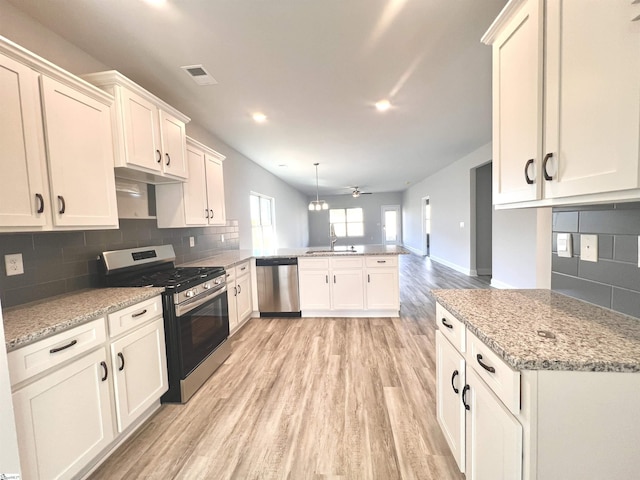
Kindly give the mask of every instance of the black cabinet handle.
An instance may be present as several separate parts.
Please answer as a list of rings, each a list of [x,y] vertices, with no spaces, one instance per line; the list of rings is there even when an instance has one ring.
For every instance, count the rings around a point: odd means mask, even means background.
[[[241,267],[240,271],[241,270],[242,271],[246,270],[246,268],[248,267],[245,266]]]
[[[462,392],[461,399],[466,411],[470,410],[470,406],[466,403],[466,394],[469,390],[470,389],[469,385],[465,385]]]
[[[211,218],[209,216],[209,210],[207,209],[205,209],[206,219],[207,219]]]
[[[77,340],[74,339],[69,343],[61,347],[50,349],[50,354],[53,354],[62,351],[71,347],[77,344]]]
[[[144,309],[144,310],[135,314],[132,314],[132,318],[136,318],[141,316],[147,313],[147,309]]]
[[[526,183],[530,185],[534,183],[534,180],[530,178],[528,172],[529,166],[533,164],[534,163],[534,159],[529,159],[526,163],[524,169],[524,171]]]
[[[442,318],[441,321],[442,324],[446,327],[450,329],[453,329],[453,325],[449,323],[448,323],[446,318]]]
[[[326,280],[327,285],[329,283],[328,276],[329,275],[325,275],[326,279]]]
[[[238,290],[238,294],[241,294],[241,285],[238,285],[237,288]]]
[[[214,212],[211,208],[210,213],[210,218],[212,218],[213,220],[214,216]]]
[[[377,263],[382,264],[386,263],[386,260],[377,260]]]
[[[60,205],[59,214],[64,214],[66,209],[66,203],[63,196],[59,195],[57,197],[59,201]]]
[[[457,388],[456,387],[454,383],[455,377],[459,375],[459,371],[458,370],[454,370],[454,371],[451,378],[451,383],[454,393],[458,394],[459,393],[459,389]]]
[[[238,291],[237,287],[234,287],[234,296],[237,296],[238,292]]]
[[[107,380],[108,376],[108,368],[106,362],[102,361],[101,360],[100,364],[102,367],[104,372],[104,376],[101,379],[103,382]]]
[[[162,159],[162,155],[160,151],[161,150],[156,150],[157,156],[157,163],[161,163]]]
[[[548,174],[547,169],[547,164],[549,160],[553,157],[553,153],[547,153],[544,158],[543,160],[543,164],[542,168],[545,181],[549,181],[553,180],[553,177]]]
[[[482,358],[483,358],[481,354],[477,354],[477,361],[480,365],[480,366],[491,373],[495,373],[495,368],[486,364],[482,362]]]
[[[39,206],[37,210],[37,213],[43,213],[44,211],[44,202],[42,194],[38,193],[35,194],[35,195],[38,202],[39,202]]]
[[[121,364],[119,368],[118,369],[119,371],[123,371],[125,366],[125,360],[123,355],[120,351],[117,355],[121,362]]]
[[[167,152],[165,155],[167,160],[166,162],[166,166],[169,166],[171,161],[170,156]]]
[[[368,281],[368,283],[372,282],[370,280],[370,274],[367,275]]]

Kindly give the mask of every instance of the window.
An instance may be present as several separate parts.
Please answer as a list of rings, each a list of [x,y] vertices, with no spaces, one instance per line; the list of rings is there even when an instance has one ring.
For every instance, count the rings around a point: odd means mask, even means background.
[[[257,193],[252,193],[250,196],[250,205],[252,236],[252,243],[253,249],[260,250],[274,250],[276,247],[276,242],[274,199]]]
[[[330,209],[330,224],[334,225],[336,235],[339,237],[364,237],[363,208],[348,208],[346,209]]]

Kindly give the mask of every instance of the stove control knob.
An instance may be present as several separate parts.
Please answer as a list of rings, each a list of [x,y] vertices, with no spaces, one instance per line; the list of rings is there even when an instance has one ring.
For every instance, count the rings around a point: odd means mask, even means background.
[[[186,290],[185,296],[188,298],[194,297],[196,292],[193,290],[188,290],[187,292]]]
[[[214,282],[216,285],[220,285],[222,283],[222,279],[220,278],[216,278],[214,281]]]
[[[203,286],[204,289],[207,290],[211,288],[212,287],[210,283],[205,283]]]

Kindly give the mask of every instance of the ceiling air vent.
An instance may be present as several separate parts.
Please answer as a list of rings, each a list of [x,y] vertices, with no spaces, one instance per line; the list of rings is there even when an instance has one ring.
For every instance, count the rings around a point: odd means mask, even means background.
[[[213,85],[218,83],[204,68],[202,65],[192,65],[190,66],[185,66],[179,67],[182,69],[199,85]]]

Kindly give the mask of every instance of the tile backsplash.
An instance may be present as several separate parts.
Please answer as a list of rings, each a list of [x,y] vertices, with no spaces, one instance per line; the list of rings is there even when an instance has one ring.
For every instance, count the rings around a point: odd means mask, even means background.
[[[105,230],[0,234],[0,298],[5,308],[84,288],[99,286],[99,281],[96,257],[103,251],[172,243],[176,254],[176,265],[211,256],[226,250],[239,249],[238,221],[230,221],[224,226],[165,229],[157,228],[155,219],[121,219],[119,230]],[[25,274],[7,277],[5,269],[4,255],[22,252]],[[195,237],[195,246],[190,248],[189,237]],[[224,243],[220,240],[224,234]]]
[[[640,230],[640,203],[616,204],[553,208],[553,235],[551,288],[556,291],[636,317],[640,318],[640,269],[638,265],[638,254]],[[589,262],[580,259],[580,234],[593,234],[598,236],[598,262]],[[573,256],[569,258],[559,257],[557,253],[557,233],[572,233]]]

